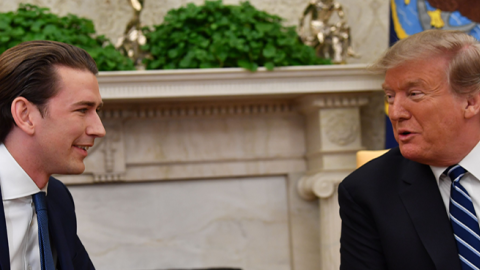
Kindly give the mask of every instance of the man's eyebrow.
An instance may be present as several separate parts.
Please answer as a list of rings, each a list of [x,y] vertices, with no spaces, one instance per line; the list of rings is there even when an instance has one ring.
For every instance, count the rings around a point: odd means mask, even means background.
[[[420,86],[425,84],[425,82],[424,81],[420,79],[420,80],[409,81],[405,82],[400,85],[400,89],[408,89],[412,87]],[[391,88],[390,86],[385,83],[382,84],[382,88],[385,92],[385,90],[390,90]]]
[[[84,106],[93,107],[97,107],[97,109],[101,109],[102,108],[104,103],[102,101],[101,103],[97,105],[97,103],[89,101],[80,101],[75,103],[74,102],[73,106]]]
[[[409,88],[417,86],[423,85],[426,83],[422,80],[413,80],[415,81],[410,81],[404,84],[403,86],[408,89]]]

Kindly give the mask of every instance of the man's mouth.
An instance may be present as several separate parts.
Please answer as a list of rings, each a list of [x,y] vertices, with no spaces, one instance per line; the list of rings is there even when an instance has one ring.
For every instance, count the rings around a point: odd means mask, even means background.
[[[75,147],[82,149],[86,151],[91,147],[87,146],[80,146],[76,145]]]
[[[411,134],[411,132],[407,131],[406,131],[399,132],[399,135],[401,135],[405,136]]]
[[[411,139],[415,133],[411,131],[407,130],[399,130],[398,133],[398,140],[406,142],[406,141]]]

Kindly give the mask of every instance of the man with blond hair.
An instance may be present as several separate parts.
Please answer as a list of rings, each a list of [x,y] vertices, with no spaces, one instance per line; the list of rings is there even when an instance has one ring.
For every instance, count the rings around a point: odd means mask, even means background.
[[[388,50],[371,68],[386,73],[383,88],[389,107],[388,113],[399,147],[368,163],[348,176],[339,186],[339,200],[342,223],[341,248],[341,270],[369,269],[427,270],[431,269],[460,270],[480,268],[480,230],[477,216],[480,210],[480,43],[465,33],[455,31],[430,30],[413,35],[398,42]]]

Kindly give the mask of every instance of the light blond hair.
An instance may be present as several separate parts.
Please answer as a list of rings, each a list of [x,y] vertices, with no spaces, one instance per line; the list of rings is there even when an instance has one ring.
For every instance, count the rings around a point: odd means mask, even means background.
[[[453,92],[459,95],[472,95],[480,91],[480,43],[473,37],[461,31],[433,30],[428,30],[410,36],[399,41],[390,48],[375,62],[369,68],[370,70],[387,72],[387,70],[414,60],[424,60],[432,57],[443,56],[447,58],[449,62],[446,72],[447,79]]]

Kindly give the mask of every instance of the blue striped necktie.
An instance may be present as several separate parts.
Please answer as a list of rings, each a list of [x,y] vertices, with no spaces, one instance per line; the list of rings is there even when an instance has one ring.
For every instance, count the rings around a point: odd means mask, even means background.
[[[38,228],[39,246],[40,250],[41,268],[43,270],[55,270],[55,269],[50,242],[48,227],[48,216],[44,192],[39,192],[32,196],[35,206],[36,214],[37,212]]]
[[[451,223],[452,225],[463,270],[480,269],[480,232],[478,220],[473,205],[472,200],[465,188],[460,184],[460,180],[467,171],[459,165],[455,165],[447,168],[446,172],[452,181],[449,210]]]

